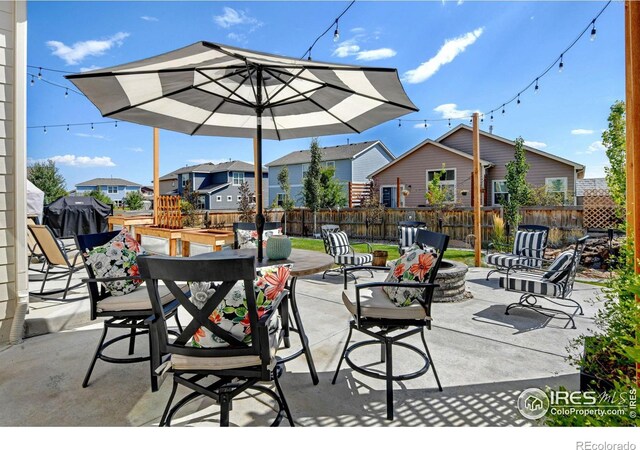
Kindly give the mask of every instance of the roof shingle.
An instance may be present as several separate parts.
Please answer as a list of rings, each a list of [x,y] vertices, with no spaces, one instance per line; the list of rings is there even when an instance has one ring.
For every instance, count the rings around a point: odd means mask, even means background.
[[[322,147],[323,160],[337,160],[350,159],[364,150],[372,146],[379,141],[366,141],[364,142],[328,147]],[[267,167],[276,166],[295,164],[308,163],[310,162],[310,150],[300,150],[292,152],[267,164]]]
[[[83,182],[75,184],[76,187],[81,186],[138,186],[138,187],[143,185],[126,180],[119,178],[97,178]]]

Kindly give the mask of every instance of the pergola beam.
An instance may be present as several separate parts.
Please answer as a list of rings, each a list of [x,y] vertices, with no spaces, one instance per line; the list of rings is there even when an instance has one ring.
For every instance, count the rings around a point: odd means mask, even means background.
[[[475,238],[474,242],[475,246],[475,267],[481,267],[481,243],[482,239],[481,216],[481,173],[480,152],[479,113],[475,112],[473,115],[473,174],[472,180],[473,180],[472,192],[474,209],[474,232]]]

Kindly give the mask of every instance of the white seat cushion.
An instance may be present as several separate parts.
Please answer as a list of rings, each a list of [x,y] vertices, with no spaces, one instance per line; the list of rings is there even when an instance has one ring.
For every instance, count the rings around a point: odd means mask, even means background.
[[[426,315],[424,308],[420,304],[416,303],[403,307],[398,307],[393,303],[382,289],[382,287],[373,287],[371,288],[365,288],[360,290],[361,317],[376,318],[401,319],[432,319]],[[356,315],[357,310],[355,294],[354,290],[347,291],[345,290],[342,295],[343,302],[351,314]]]
[[[142,284],[135,290],[125,295],[115,296],[110,296],[103,300],[97,302],[97,312],[120,311],[134,311],[151,310],[151,304],[146,285]],[[170,292],[168,288],[163,285],[159,285],[159,292],[163,305],[167,304],[175,298]],[[182,289],[188,289],[187,287]]]
[[[333,260],[338,264],[349,265],[353,265],[357,266],[362,265],[373,262],[373,255],[371,254],[357,253],[353,254],[349,253],[344,255],[336,255]]]

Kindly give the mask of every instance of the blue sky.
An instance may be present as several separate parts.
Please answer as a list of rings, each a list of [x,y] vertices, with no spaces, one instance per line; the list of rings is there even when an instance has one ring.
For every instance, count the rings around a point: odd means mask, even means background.
[[[492,123],[486,116],[482,129],[492,126],[496,134],[512,139],[521,136],[533,146],[587,166],[587,177],[603,176],[607,159],[600,141],[611,103],[624,97],[624,30],[622,2],[613,2],[596,22],[597,39],[591,43],[588,32],[564,58],[563,72],[553,69],[541,81],[537,94],[531,89],[521,96],[521,105],[508,105],[503,116],[500,106],[528,84],[554,60],[602,8],[606,2],[484,2],[454,0],[426,2],[357,1],[339,22],[340,39],[334,43],[332,31],[319,41],[311,52],[314,60],[397,68],[409,97],[421,109],[405,119],[431,119],[499,108]],[[300,58],[349,2],[217,2],[210,2],[29,2],[28,7],[28,65],[72,72],[115,65],[151,56],[205,40]],[[78,183],[95,177],[119,177],[149,185],[152,179],[152,129],[119,121],[117,128],[111,125],[78,126],[28,130],[28,157],[31,161],[53,158],[65,177],[68,190]],[[184,165],[207,161],[252,160],[252,140],[239,138],[193,137],[163,130],[160,134],[160,171],[162,175]],[[36,77],[33,86],[28,87],[28,126],[104,121],[95,107],[84,97],[44,83]],[[380,139],[398,156],[424,139],[437,137],[449,130],[447,122],[434,122],[426,129],[419,123],[392,121],[358,134],[321,137],[321,146]],[[309,139],[264,142],[264,162],[268,162],[294,150],[308,148]],[[60,73],[42,70],[43,80],[71,87]],[[29,68],[28,72],[37,76],[38,68]]]

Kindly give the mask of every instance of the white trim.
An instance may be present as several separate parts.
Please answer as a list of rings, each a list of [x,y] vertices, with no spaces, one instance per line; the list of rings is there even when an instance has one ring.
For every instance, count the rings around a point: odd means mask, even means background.
[[[428,191],[429,182],[428,175],[429,172],[439,172],[443,170],[454,170],[454,178],[453,182],[454,190],[453,188],[454,196],[454,200],[451,202],[443,202],[449,204],[453,204],[457,203],[457,183],[458,179],[457,174],[457,168],[453,167],[454,168],[448,167],[442,167],[435,169],[426,169],[425,173],[426,189]],[[451,185],[451,180],[446,180],[441,182],[441,186],[444,182],[444,184]]]
[[[425,139],[414,147],[367,176],[369,179],[377,175],[403,159],[407,157],[416,151],[425,147],[426,145],[431,144],[437,147],[450,152],[467,159],[473,160],[472,156],[464,152],[447,146],[439,142],[434,141],[430,139]],[[482,166],[487,167],[493,167],[494,163],[484,160],[480,160]]]
[[[223,196],[219,195],[217,196],[216,197],[216,202],[220,202],[222,201],[222,197]]]
[[[243,185],[241,184],[245,182],[245,172],[241,171],[231,171],[231,175],[232,183],[233,186],[238,186]],[[238,183],[236,183],[235,174],[241,174],[241,176],[242,180]]]
[[[231,202],[233,201],[233,197],[231,195],[227,195],[227,202]]]
[[[391,188],[395,189],[397,188],[397,184],[392,184],[394,185],[381,185],[380,188],[380,194],[379,192],[380,198],[380,203],[382,203],[383,197],[383,188]],[[404,196],[400,192],[400,201],[401,205],[400,206],[396,205],[396,208],[401,207],[399,208],[405,207],[405,200]],[[405,186],[404,184],[400,184],[400,190],[401,192],[404,190]],[[397,192],[396,194],[396,198],[395,196],[394,201],[397,200]]]
[[[523,145],[524,149],[530,152],[535,153],[540,155],[574,167],[580,170],[585,170],[586,166],[574,162],[529,146]],[[468,125],[460,124],[441,136],[436,140],[439,142],[445,139],[459,130],[464,129],[468,131],[474,131]],[[480,135],[511,145],[515,145],[515,142],[506,138],[480,130]]]
[[[391,161],[395,160],[396,156],[392,154],[390,150],[385,146],[383,142],[378,140],[379,141],[376,141],[370,146],[366,148],[352,157],[351,159],[354,160],[358,157],[371,149],[379,143],[382,147],[389,157],[391,157]]]
[[[503,182],[507,183],[505,179],[494,179],[496,180],[492,180],[491,193],[492,191],[491,198],[491,204],[494,206],[499,206],[500,204],[495,202],[495,193],[496,195],[495,187],[495,183],[498,182]],[[506,194],[509,195],[508,191],[507,190]],[[504,193],[506,192],[498,192],[500,193]]]

